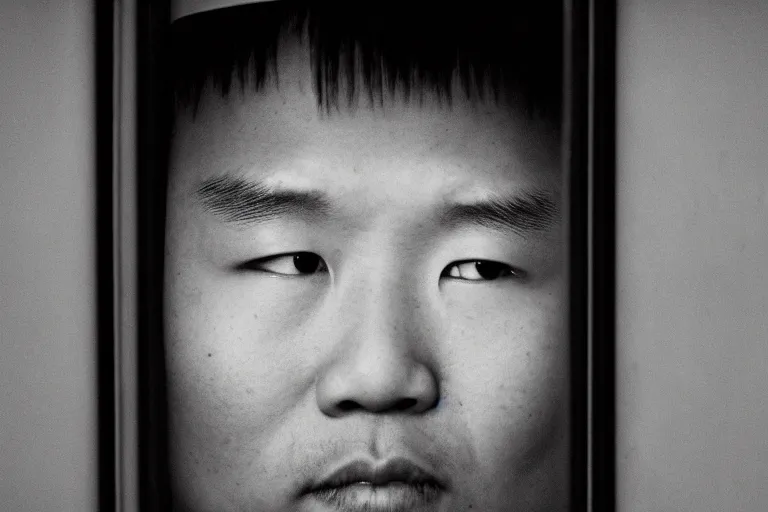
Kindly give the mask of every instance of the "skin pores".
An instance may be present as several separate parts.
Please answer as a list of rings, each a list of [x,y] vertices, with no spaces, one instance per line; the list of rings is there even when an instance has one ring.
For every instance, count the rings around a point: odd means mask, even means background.
[[[169,176],[165,302],[171,470],[175,500],[182,511],[432,510],[564,510],[567,502],[567,294],[561,217],[561,179],[557,136],[515,109],[491,103],[471,103],[457,92],[450,107],[427,94],[421,104],[393,96],[377,107],[365,103],[328,113],[318,110],[305,48],[280,51],[280,82],[223,99],[209,90],[195,118],[184,112],[177,118]],[[357,460],[374,468],[394,460],[405,460],[427,473],[430,484],[348,485],[337,493],[316,490],[337,469]],[[498,205],[495,219],[483,206]]]

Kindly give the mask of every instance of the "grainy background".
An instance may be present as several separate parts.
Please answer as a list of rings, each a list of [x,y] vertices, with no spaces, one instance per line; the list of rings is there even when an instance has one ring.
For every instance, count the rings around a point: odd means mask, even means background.
[[[0,509],[11,512],[95,511],[96,479],[95,251],[94,84],[94,6],[87,0],[0,0]]]
[[[768,3],[764,0],[619,0],[618,65],[618,242],[618,341],[619,487],[622,510],[642,512],[768,511],[768,203]]]

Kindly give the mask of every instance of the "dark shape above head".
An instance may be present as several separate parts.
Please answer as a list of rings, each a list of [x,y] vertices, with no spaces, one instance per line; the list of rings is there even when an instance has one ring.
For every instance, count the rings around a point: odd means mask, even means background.
[[[210,84],[224,96],[229,95],[233,87],[261,89],[265,82],[280,76],[276,64],[277,48],[282,37],[289,35],[308,42],[312,61],[314,87],[319,106],[327,110],[338,107],[341,101],[353,102],[359,94],[366,94],[374,104],[381,101],[384,93],[399,87],[405,97],[418,100],[426,91],[433,92],[450,104],[454,82],[458,81],[464,94],[471,98],[481,99],[487,94],[519,104],[531,116],[542,117],[559,124],[561,108],[562,58],[562,3],[549,0],[508,4],[504,13],[495,2],[482,7],[473,2],[472,8],[447,2],[317,2],[281,0],[225,8],[186,16],[175,21],[172,27],[172,60],[177,107],[196,109],[204,88]]]

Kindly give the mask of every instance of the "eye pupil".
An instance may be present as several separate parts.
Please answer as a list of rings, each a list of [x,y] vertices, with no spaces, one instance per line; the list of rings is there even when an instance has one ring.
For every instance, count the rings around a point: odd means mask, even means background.
[[[475,264],[475,268],[480,276],[484,279],[489,280],[494,280],[502,276],[508,269],[507,265],[499,263],[487,261],[477,261]]]
[[[293,262],[296,269],[303,274],[310,274],[316,272],[320,264],[320,258],[318,255],[310,253],[299,253],[293,256]]]

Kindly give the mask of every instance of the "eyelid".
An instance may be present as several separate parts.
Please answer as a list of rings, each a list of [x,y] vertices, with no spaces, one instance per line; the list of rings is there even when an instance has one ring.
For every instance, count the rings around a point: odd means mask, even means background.
[[[324,271],[328,271],[327,265],[321,256],[308,251],[293,251],[256,258],[247,261],[236,265],[235,269],[240,271],[261,272],[276,276],[297,276],[308,277]],[[455,261],[446,266],[441,273],[440,278],[447,278],[469,282],[488,282],[500,279],[522,279],[527,277],[527,273],[523,270],[506,263],[488,259],[474,258]],[[312,272],[302,272],[297,268],[293,271],[281,271],[263,268],[269,264],[278,260],[292,258],[290,264],[295,265],[295,258],[300,255],[304,255],[318,258],[318,268]],[[505,275],[501,275],[491,278],[484,278],[476,267],[468,272],[473,271],[479,275],[478,279],[451,275],[452,269],[466,265],[475,265],[479,263],[485,263],[498,266],[502,272],[509,273]]]
[[[253,258],[243,262],[234,266],[235,270],[248,271],[262,271],[257,267],[262,264],[271,261],[275,259],[288,256],[292,256],[296,252],[288,252],[279,254],[266,256],[262,257]]]
[[[474,259],[466,259],[453,262],[446,266],[441,274],[441,278],[446,278],[473,283],[485,283],[502,279],[514,279],[518,280],[527,278],[529,273],[519,268],[509,264],[494,260],[476,258]],[[482,278],[478,279],[471,279],[458,276],[451,276],[450,271],[452,268],[468,264],[475,264],[477,263],[490,263],[506,267],[504,268],[513,275],[506,276],[502,276],[492,279],[486,279]]]
[[[327,271],[327,265],[322,257],[310,251],[291,251],[252,259],[239,264],[235,266],[235,270],[251,272],[262,272],[273,276],[282,277],[309,277],[323,271]],[[296,272],[279,272],[263,268],[266,264],[285,258],[294,258],[299,255],[316,256],[319,260],[319,271],[311,273],[302,273],[297,270]]]

